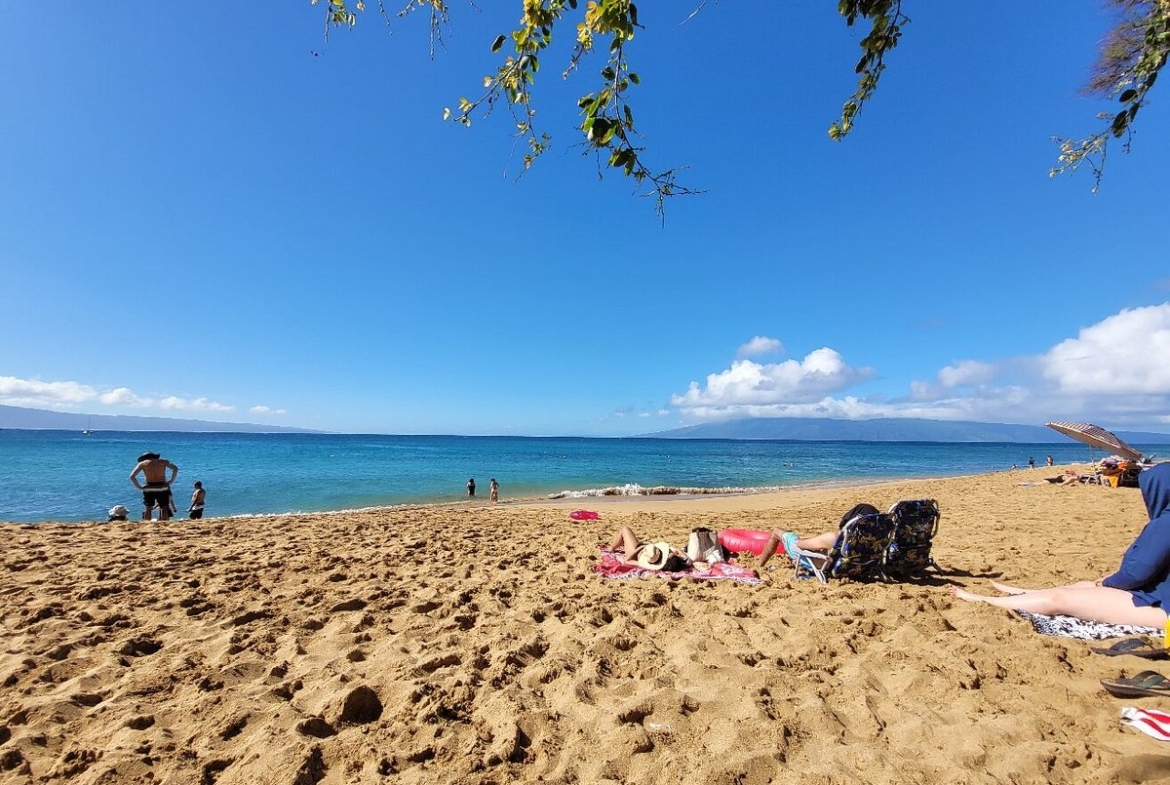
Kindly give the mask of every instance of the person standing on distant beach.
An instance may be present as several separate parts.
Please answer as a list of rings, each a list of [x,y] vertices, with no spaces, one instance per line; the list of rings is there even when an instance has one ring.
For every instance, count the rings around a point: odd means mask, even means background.
[[[489,498],[492,503],[497,503],[499,499],[499,485],[496,479],[492,478],[490,482]]]
[[[474,498],[476,485],[474,478],[469,478],[466,486],[467,488],[469,498]]]
[[[1046,459],[1047,463],[1047,466],[1051,467],[1055,464],[1054,463],[1052,455],[1048,455]]]
[[[129,479],[143,494],[144,511],[143,520],[152,520],[152,508],[157,504],[160,511],[160,520],[165,521],[171,519],[172,507],[171,487],[179,471],[177,466],[156,453],[147,452],[139,456],[137,464],[129,475]],[[137,474],[143,474],[145,485],[140,483]],[[171,473],[168,479],[167,474],[168,468]]]
[[[1028,460],[1029,469],[1034,469],[1035,467],[1035,461],[1033,456],[1030,456]]]
[[[191,503],[188,516],[190,520],[202,519],[205,505],[205,499],[206,493],[200,480],[194,483],[194,488],[191,499]]]

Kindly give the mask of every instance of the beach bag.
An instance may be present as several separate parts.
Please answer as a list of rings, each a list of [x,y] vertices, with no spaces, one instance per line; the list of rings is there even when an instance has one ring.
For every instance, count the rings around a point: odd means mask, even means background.
[[[693,562],[704,562],[710,564],[725,561],[725,557],[716,533],[706,527],[700,527],[693,530],[689,535],[687,549],[687,556]]]
[[[876,515],[881,512],[873,505],[866,503],[861,503],[856,505],[843,515],[839,525],[839,529],[845,527],[843,526],[855,517],[863,515]]]

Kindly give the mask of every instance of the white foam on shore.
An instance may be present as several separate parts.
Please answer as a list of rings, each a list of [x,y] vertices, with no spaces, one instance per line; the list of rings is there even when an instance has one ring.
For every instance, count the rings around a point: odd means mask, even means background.
[[[707,487],[641,486],[636,483],[602,488],[575,490],[567,490],[549,494],[547,499],[569,499],[603,497],[676,496],[727,495],[774,492],[781,490],[786,486],[742,487]]]

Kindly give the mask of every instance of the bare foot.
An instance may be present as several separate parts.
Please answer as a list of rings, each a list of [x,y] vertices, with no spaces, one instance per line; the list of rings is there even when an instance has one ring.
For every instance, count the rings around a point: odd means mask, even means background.
[[[990,581],[992,587],[1003,594],[1016,595],[1028,593],[1031,590],[1011,586],[994,581]]]
[[[951,587],[950,592],[956,598],[971,602],[976,602],[983,601],[985,598],[980,595],[974,594],[958,587]]]

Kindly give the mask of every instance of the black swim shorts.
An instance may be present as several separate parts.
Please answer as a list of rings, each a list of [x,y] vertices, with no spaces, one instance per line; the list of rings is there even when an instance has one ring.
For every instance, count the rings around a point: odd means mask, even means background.
[[[147,484],[143,491],[143,500],[144,506],[148,511],[157,504],[161,510],[165,510],[169,511],[171,500],[171,490],[169,486],[164,483],[159,483],[155,484]]]

